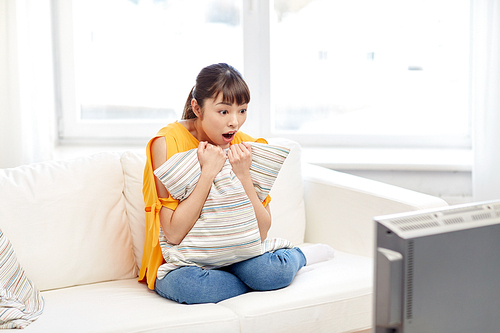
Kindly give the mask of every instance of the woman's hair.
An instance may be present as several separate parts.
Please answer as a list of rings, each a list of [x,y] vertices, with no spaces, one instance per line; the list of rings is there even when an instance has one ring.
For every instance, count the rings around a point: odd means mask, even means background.
[[[241,75],[234,67],[224,63],[209,65],[201,70],[197,77],[195,86],[191,90],[185,104],[183,112],[182,119],[194,119],[196,116],[192,108],[191,102],[194,98],[202,109],[203,108],[206,98],[216,98],[221,92],[224,103],[235,103],[239,105],[249,103],[250,99],[250,92],[248,87]]]

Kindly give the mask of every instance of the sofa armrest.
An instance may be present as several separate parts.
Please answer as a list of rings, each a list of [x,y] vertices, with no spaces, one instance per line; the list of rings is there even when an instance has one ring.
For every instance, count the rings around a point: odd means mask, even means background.
[[[304,195],[306,215],[306,222],[305,241],[309,243],[325,243],[337,250],[365,256],[373,257],[375,225],[373,221],[374,216],[445,206],[449,205],[443,200],[436,197],[391,185],[339,172],[312,164],[304,163],[302,167],[302,173],[304,184]]]

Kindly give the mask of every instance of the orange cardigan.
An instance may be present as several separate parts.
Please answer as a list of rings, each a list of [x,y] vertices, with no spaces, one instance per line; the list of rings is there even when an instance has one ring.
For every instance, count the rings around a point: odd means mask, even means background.
[[[167,159],[177,153],[193,149],[198,147],[199,141],[180,123],[174,122],[161,129],[154,138],[149,141],[146,150],[147,159],[144,171],[143,182],[143,192],[145,207],[145,241],[142,262],[139,277],[139,281],[147,283],[149,289],[154,290],[154,287],[158,268],[165,262],[162,253],[159,242],[160,221],[159,217],[159,213],[162,206],[170,209],[175,210],[178,205],[178,200],[171,198],[158,198],[153,171],[151,156],[151,144],[153,140],[159,137],[165,137],[167,148]],[[238,144],[242,142],[251,142],[268,143],[263,139],[255,139],[239,131],[235,136],[231,144]],[[265,206],[271,201],[269,195],[262,204]]]

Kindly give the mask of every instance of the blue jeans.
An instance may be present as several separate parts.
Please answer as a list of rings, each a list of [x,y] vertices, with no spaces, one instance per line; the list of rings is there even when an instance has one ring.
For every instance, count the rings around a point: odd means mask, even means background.
[[[306,258],[299,248],[292,249],[281,249],[272,253],[268,252],[253,258],[218,269],[207,270],[194,266],[181,267],[170,272],[162,279],[156,279],[155,291],[161,296],[174,301],[187,304],[208,303],[214,303],[252,291],[265,291],[283,288],[290,284],[300,268],[306,265]]]

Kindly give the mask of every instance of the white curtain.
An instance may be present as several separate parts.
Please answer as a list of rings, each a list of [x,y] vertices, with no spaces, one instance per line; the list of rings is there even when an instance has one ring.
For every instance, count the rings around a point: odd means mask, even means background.
[[[55,136],[54,92],[52,46],[51,15],[50,0],[0,0],[0,168],[13,167],[24,164],[46,160],[52,158]]]
[[[472,2],[472,17],[473,21],[472,40],[472,92],[473,126],[473,147],[474,153],[473,178],[473,196],[475,201],[494,200],[500,199],[500,0],[480,0]]]

